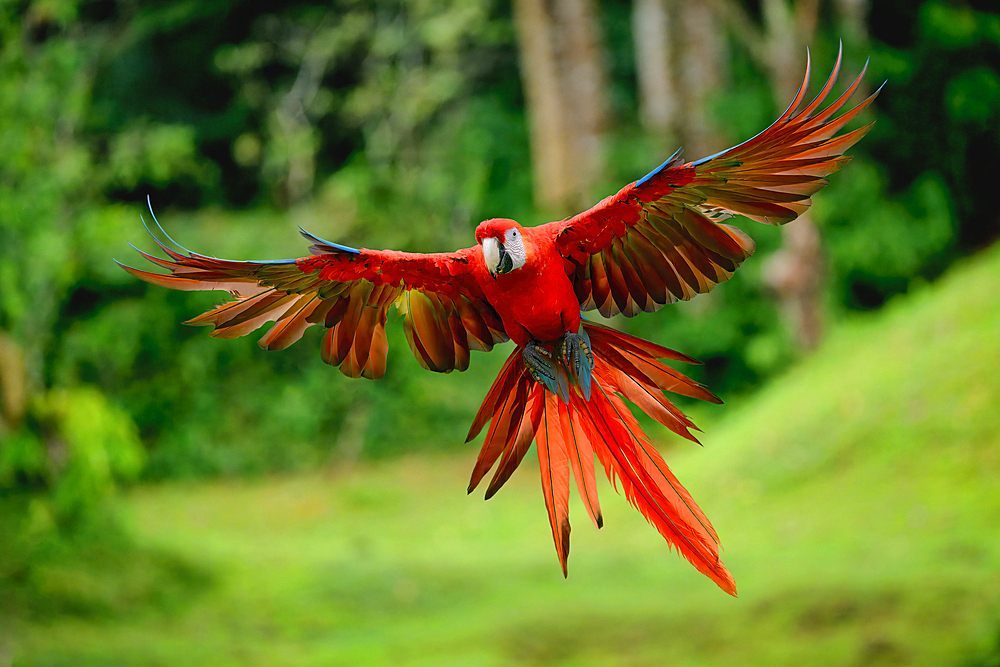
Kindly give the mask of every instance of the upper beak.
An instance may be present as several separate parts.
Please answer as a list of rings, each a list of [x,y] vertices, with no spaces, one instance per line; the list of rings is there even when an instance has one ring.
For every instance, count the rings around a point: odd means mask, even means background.
[[[503,264],[503,260],[506,254],[506,250],[496,237],[488,237],[483,239],[482,245],[485,264],[487,269],[495,280],[499,269]]]

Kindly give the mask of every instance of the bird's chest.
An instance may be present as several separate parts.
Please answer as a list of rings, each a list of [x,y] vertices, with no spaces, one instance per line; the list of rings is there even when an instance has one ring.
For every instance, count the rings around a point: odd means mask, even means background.
[[[579,304],[561,258],[554,261],[530,263],[520,269],[498,276],[488,293],[487,297],[507,326],[515,323],[526,330],[532,339],[545,342],[556,340],[568,331],[578,329],[580,316]],[[508,331],[509,335],[518,343],[513,331]]]

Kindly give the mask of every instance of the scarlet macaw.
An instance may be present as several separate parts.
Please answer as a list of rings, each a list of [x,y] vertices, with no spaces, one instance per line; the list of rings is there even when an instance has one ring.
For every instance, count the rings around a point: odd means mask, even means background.
[[[678,434],[693,441],[693,423],[662,394],[667,391],[719,403],[713,393],[658,360],[695,361],[685,355],[581,318],[581,311],[597,309],[605,318],[620,313],[630,316],[703,293],[726,280],[755,251],[755,243],[742,231],[721,221],[738,214],[766,224],[787,224],[810,206],[810,196],[829,183],[825,178],[850,160],[842,153],[867,133],[871,124],[837,137],[837,133],[870,104],[876,93],[840,116],[836,116],[856,90],[865,71],[830,107],[816,113],[834,86],[841,62],[839,54],[834,70],[818,96],[801,111],[811,65],[791,106],[766,130],[738,146],[695,162],[684,162],[679,151],[647,175],[575,217],[527,229],[510,219],[490,219],[476,227],[477,245],[450,253],[424,254],[349,248],[302,232],[313,244],[309,258],[272,261],[230,261],[163,248],[170,260],[140,254],[170,272],[169,276],[123,267],[137,278],[175,290],[228,290],[235,299],[190,320],[188,324],[215,325],[211,335],[222,338],[240,337],[271,321],[276,323],[258,343],[267,350],[283,349],[300,338],[308,326],[321,323],[327,330],[321,344],[321,358],[350,377],[381,378],[385,371],[387,310],[394,304],[403,316],[408,343],[422,367],[439,372],[468,369],[471,349],[486,351],[508,338],[517,345],[489,391],[469,431],[469,441],[491,423],[470,480],[470,493],[499,459],[485,497],[490,498],[512,474],[534,439],[537,444],[544,498],[560,563],[566,576],[570,526],[567,516],[571,469],[590,518],[599,529],[603,523],[596,490],[594,454],[612,482],[620,482],[625,495],[670,544],[725,591],[735,596],[735,581],[720,560],[717,535],[708,520],[668,468],[622,399],[628,400]]]

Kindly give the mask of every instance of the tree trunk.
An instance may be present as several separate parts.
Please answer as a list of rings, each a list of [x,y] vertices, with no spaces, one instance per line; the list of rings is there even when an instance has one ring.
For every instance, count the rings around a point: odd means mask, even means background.
[[[764,265],[764,278],[768,285],[778,293],[783,316],[792,332],[800,349],[811,351],[817,347],[823,337],[822,301],[825,266],[819,231],[807,213],[782,228],[783,247],[767,259]]]
[[[746,45],[751,53],[768,72],[774,98],[781,111],[792,100],[802,80],[805,48],[815,36],[819,13],[819,0],[761,0],[761,12],[764,24],[761,32],[736,1],[730,0],[715,0],[715,6],[722,10],[733,26],[733,31]],[[822,308],[823,278],[825,265],[819,231],[811,219],[810,211],[806,211],[798,219],[782,228],[783,247],[767,261],[764,270],[764,281],[778,293],[779,305],[800,349],[811,350],[818,345],[823,335]]]
[[[589,206],[594,183],[604,169],[602,138],[607,116],[606,86],[603,62],[604,51],[596,16],[596,8],[592,0],[514,0],[514,16],[519,38],[521,73],[528,109],[533,169],[535,200],[539,206],[560,213]]]
[[[27,404],[27,377],[24,356],[20,348],[11,337],[0,331],[0,436],[8,430],[14,430],[18,428],[25,413]]]
[[[871,0],[835,0],[834,4],[838,13],[845,43],[855,47],[866,45],[868,41],[867,18]]]
[[[679,53],[678,86],[682,94],[682,111],[679,115],[681,139],[688,159],[695,159],[712,154],[726,147],[726,141],[714,128],[710,121],[711,115],[710,103],[712,94],[721,89],[725,82],[726,45],[715,13],[710,5],[702,2],[683,2],[678,4],[677,32]]]
[[[641,120],[646,130],[664,144],[676,130],[679,102],[672,64],[674,45],[671,33],[674,9],[667,0],[634,0],[632,18]]]
[[[783,246],[773,255],[765,266],[765,280],[778,294],[781,308],[792,329],[798,346],[807,352],[817,347],[823,336],[822,290],[825,261],[822,250],[821,236],[808,210],[792,223],[782,228]],[[805,47],[815,35],[819,6],[818,0],[799,0],[791,5],[787,0],[762,0],[762,12],[765,22],[765,37],[770,57],[767,63],[773,94],[781,110],[793,99],[802,79]]]

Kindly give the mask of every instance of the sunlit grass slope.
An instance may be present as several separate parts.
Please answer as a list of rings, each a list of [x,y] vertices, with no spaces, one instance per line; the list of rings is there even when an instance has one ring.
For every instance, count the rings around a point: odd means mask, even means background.
[[[1000,623],[1000,247],[872,317],[841,326],[818,353],[743,405],[718,408],[724,416],[704,435],[705,448],[671,442],[664,446],[668,460],[716,524],[741,596],[730,599],[667,548],[659,536],[607,486],[601,490],[606,528],[596,532],[577,503],[568,581],[559,572],[537,480],[537,469],[528,462],[488,504],[464,491],[474,452],[455,458],[410,458],[328,475],[153,487],[131,494],[124,507],[140,544],[198,565],[207,575],[183,605],[128,607],[97,619],[63,615],[16,624],[13,663],[27,665],[828,665],[966,665],[984,650]],[[53,576],[55,589],[74,578]]]

